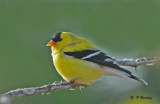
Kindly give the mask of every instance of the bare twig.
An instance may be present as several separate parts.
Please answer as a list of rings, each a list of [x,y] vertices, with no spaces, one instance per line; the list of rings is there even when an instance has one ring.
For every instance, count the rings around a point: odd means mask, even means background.
[[[43,94],[48,93],[54,91],[65,89],[72,89],[80,86],[84,87],[87,85],[79,85],[75,86],[74,83],[71,83],[64,82],[60,83],[55,83],[46,85],[39,87],[24,88],[20,89],[12,90],[8,92],[1,95],[0,96],[0,104],[8,104],[8,103],[11,99],[25,97],[39,94]]]
[[[72,89],[78,87],[73,84],[75,83],[70,83],[64,82],[62,83],[55,83],[46,85],[39,87],[24,88],[20,89],[12,90],[8,92],[1,95],[0,96],[0,104],[9,104],[9,103],[11,99],[24,97],[40,94],[48,93],[54,91],[65,89]],[[156,57],[154,58],[140,58],[135,60],[131,59],[127,59],[121,60],[116,61],[119,65],[126,66],[136,67],[143,64],[150,65],[154,65],[152,64],[160,62],[160,57]],[[77,85],[80,86],[84,87],[87,85]]]
[[[143,57],[145,58],[139,58],[135,60],[131,59],[118,60],[117,63],[120,65],[124,66],[128,66],[135,67],[135,68],[140,65],[144,64],[149,65],[154,65],[155,63],[159,63],[160,61],[160,57],[151,57],[147,58]]]

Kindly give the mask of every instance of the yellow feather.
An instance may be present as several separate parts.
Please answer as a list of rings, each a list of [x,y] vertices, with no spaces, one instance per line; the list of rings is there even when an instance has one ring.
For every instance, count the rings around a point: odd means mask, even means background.
[[[54,60],[54,64],[58,73],[67,81],[68,81],[68,82],[73,80],[76,82],[74,83],[81,84],[88,84],[100,78],[103,74],[99,69],[98,71],[98,67],[100,67],[96,64],[89,62],[74,58],[69,56],[65,56],[64,54],[60,52],[60,53],[57,54],[53,56]]]

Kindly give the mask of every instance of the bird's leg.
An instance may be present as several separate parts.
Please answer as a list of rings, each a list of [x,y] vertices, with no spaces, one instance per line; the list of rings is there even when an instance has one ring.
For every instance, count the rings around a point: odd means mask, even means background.
[[[77,89],[77,85],[75,81],[75,79],[71,80],[69,82],[74,84],[74,88],[68,89],[71,90],[76,90]]]

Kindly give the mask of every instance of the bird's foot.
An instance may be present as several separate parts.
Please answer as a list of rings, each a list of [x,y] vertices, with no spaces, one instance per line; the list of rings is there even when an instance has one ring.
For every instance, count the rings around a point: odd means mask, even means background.
[[[69,82],[74,84],[74,88],[68,89],[71,90],[76,90],[77,89],[77,85],[75,81],[75,79],[71,80]]]
[[[87,84],[78,84],[74,81],[77,81],[75,79],[68,82],[73,83],[74,86],[75,87],[68,90],[76,90],[79,86],[79,88],[82,93],[82,89],[86,88],[87,86]]]

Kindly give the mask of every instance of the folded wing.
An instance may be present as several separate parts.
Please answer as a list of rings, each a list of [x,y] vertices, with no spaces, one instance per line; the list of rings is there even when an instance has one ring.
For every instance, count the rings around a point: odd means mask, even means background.
[[[142,79],[134,75],[129,71],[128,70],[121,67],[115,62],[117,61],[103,52],[100,52],[102,51],[96,49],[92,50],[93,49],[88,49],[86,50],[79,51],[69,52],[64,52],[65,55],[71,56],[75,58],[78,58],[79,59],[88,61],[99,64],[100,65],[106,66],[117,70],[124,73],[127,77],[137,80],[145,84],[146,85],[148,85],[148,83]]]

